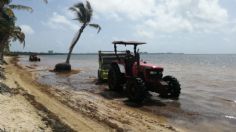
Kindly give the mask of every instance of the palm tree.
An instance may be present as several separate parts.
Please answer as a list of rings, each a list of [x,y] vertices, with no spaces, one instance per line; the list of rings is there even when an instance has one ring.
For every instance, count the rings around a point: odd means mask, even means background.
[[[8,41],[6,41],[4,45],[5,45],[4,50],[5,51],[11,52],[10,51],[10,42],[20,41],[19,42],[24,45],[23,46],[24,48],[25,44],[25,35],[22,31],[22,29],[18,26],[16,26],[12,28],[12,30],[9,35]]]
[[[22,30],[19,26],[15,26],[11,32],[9,39],[9,41],[17,41],[17,40],[22,44],[23,44],[24,47],[25,45],[25,35],[22,31]]]
[[[11,8],[12,9],[18,9],[22,10],[33,11],[31,7],[22,5],[15,4],[11,4],[12,0],[1,0],[0,3],[0,9],[1,9],[5,6],[7,6]],[[42,0],[46,3],[48,3],[48,1],[46,0]]]
[[[5,26],[11,24],[15,22],[16,18],[14,14],[13,9],[21,10],[25,10],[31,12],[34,10],[31,7],[23,5],[15,4],[11,4],[12,0],[1,0],[0,3],[0,32],[5,32],[7,30],[7,26]],[[48,1],[46,0],[42,0],[46,3],[48,3]]]
[[[65,63],[60,63],[56,65],[54,70],[57,71],[69,71],[71,70],[70,59],[72,52],[75,46],[79,40],[81,36],[81,35],[86,27],[89,26],[98,29],[98,33],[100,32],[101,28],[98,24],[94,24],[90,23],[93,15],[93,10],[89,2],[87,1],[86,0],[86,4],[79,2],[81,3],[76,4],[70,8],[69,9],[74,12],[75,12],[76,16],[77,17],[73,20],[77,20],[79,23],[83,24],[82,25],[77,33],[73,39],[70,46],[66,61]]]
[[[34,10],[31,7],[22,5],[12,4],[10,3],[13,1],[9,0],[0,0],[0,61],[2,60],[3,62],[3,55],[4,47],[8,47],[5,45],[8,44],[10,37],[12,37],[11,35],[14,33],[15,29],[19,29],[20,28],[15,26],[16,18],[14,14],[13,9],[24,10],[32,12]],[[46,0],[42,0],[46,3],[49,2]],[[22,33],[21,35],[23,35]],[[18,39],[20,39],[19,37]]]
[[[25,35],[22,31],[22,29],[18,26],[13,26],[15,27],[11,27],[5,36],[8,36],[6,37],[5,37],[5,41],[1,44],[0,55],[0,60],[4,61],[3,60],[4,51],[5,49],[9,50],[10,48],[9,49],[10,45],[10,42],[14,41],[13,42],[18,40],[21,44],[23,44],[24,47],[25,45]]]
[[[10,8],[6,7],[3,7],[2,11],[0,13],[1,13],[0,16],[0,61],[3,61],[3,56],[4,48],[5,48],[8,41],[11,33],[13,30],[15,26],[16,17],[15,16],[13,12]]]

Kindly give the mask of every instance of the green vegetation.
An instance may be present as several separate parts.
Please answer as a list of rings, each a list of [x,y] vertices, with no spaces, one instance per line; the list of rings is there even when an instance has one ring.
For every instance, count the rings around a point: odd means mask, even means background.
[[[20,27],[16,25],[16,21],[17,19],[14,13],[14,9],[21,10],[25,10],[31,12],[34,10],[32,8],[28,6],[12,4],[12,1],[10,0],[1,0],[0,3],[0,61],[3,61],[4,49],[5,49],[9,50],[10,42],[18,40],[20,43],[25,44],[25,36]],[[47,3],[47,0],[44,0],[45,3]]]

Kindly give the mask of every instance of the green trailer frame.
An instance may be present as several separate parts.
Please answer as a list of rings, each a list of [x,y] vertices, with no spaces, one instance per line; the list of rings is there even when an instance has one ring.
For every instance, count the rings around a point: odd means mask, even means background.
[[[108,72],[110,68],[110,64],[115,61],[117,60],[117,56],[114,51],[99,51],[98,54],[98,60],[99,64],[98,73],[98,81],[103,82],[103,81],[107,81],[108,77]],[[125,56],[125,51],[118,51],[119,56]]]

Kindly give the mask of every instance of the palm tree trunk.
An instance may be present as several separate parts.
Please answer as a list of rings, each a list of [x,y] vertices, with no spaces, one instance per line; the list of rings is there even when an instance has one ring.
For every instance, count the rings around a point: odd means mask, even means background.
[[[4,63],[4,57],[3,59],[4,54],[3,56],[3,51],[0,51],[0,65],[3,61]]]
[[[2,42],[0,45],[0,63],[1,65],[4,61],[4,44]]]
[[[0,61],[2,61],[3,63],[4,59],[4,48],[7,43],[6,42],[8,39],[8,35],[5,35],[2,39],[1,41],[0,39]]]
[[[71,54],[73,50],[74,47],[80,38],[81,35],[83,31],[87,25],[86,23],[82,25],[79,31],[78,35],[76,35],[72,42],[71,46],[70,47],[69,52],[67,56],[66,63],[70,64],[68,63],[70,63]]]

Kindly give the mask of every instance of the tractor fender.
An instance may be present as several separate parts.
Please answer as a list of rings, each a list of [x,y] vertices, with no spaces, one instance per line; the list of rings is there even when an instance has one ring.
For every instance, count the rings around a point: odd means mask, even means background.
[[[119,68],[120,73],[125,73],[125,69],[124,65],[117,63],[113,63],[110,65],[118,68]]]
[[[120,64],[118,64],[118,66],[120,70],[121,73],[125,73],[125,69],[124,65]]]

